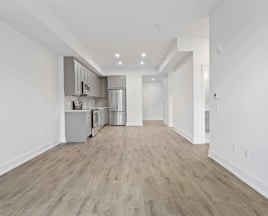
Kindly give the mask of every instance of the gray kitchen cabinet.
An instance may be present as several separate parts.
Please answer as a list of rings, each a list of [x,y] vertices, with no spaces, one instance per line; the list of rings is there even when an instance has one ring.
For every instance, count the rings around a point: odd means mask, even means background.
[[[126,87],[126,76],[108,76],[108,89],[125,89]]]
[[[87,111],[81,110],[83,111],[66,111],[65,114],[65,128],[66,138],[66,142],[86,142],[88,137],[92,134],[92,113],[91,111]]]
[[[101,77],[100,80],[100,97],[106,98],[107,97],[108,97],[107,82],[107,77]]]
[[[93,73],[94,72],[89,71],[88,76],[90,88],[90,96],[97,97],[99,97],[99,77]]]
[[[108,124],[109,120],[108,112],[109,114],[108,109],[109,108],[104,108],[104,120],[105,124]]]
[[[64,57],[64,87],[65,95],[81,95],[82,93],[82,81],[90,87],[90,91],[89,94],[93,96],[96,96],[96,87],[92,88],[92,85],[96,85],[96,81],[92,80],[97,78],[98,78],[96,75],[72,57]]]
[[[72,57],[64,57],[64,89],[65,95],[80,95],[81,93],[81,84],[82,78],[81,69],[80,71],[81,65]]]
[[[83,82],[85,81],[85,77],[86,71],[83,66],[81,66],[79,65],[80,78],[80,82],[84,81]]]
[[[100,126],[102,127],[106,125],[107,123],[108,125],[108,108],[101,108],[100,110],[99,108],[100,118]]]
[[[104,109],[99,109],[100,117],[100,127],[103,127],[105,124],[105,118]]]
[[[95,75],[93,79],[94,83],[93,88],[93,93],[94,91],[93,95],[96,97],[99,97],[100,95],[100,81],[99,77]]]
[[[105,83],[102,83],[101,79],[94,73],[80,63],[72,57],[64,57],[64,87],[65,95],[81,95],[82,93],[82,82],[83,82],[89,86],[89,97],[105,97],[105,90],[102,90],[103,86],[105,86]],[[107,98],[107,93],[106,96]]]
[[[90,86],[91,89],[90,80],[90,75],[91,71],[90,71],[86,68],[85,67],[84,78],[85,82]]]
[[[91,96],[95,96],[96,92],[95,87],[96,83],[95,85],[95,74],[91,73],[90,74],[90,83],[91,89],[90,94]]]
[[[93,80],[93,72],[89,71],[88,72],[87,77],[89,84],[91,86],[91,90],[92,92]]]
[[[89,84],[90,88],[89,96],[96,97],[100,97],[100,78],[94,73],[88,70],[87,70],[85,75],[85,79],[88,84]]]

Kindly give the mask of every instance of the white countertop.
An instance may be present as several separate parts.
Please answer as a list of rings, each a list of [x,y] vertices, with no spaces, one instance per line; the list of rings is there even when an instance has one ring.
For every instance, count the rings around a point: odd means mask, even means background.
[[[104,109],[109,107],[92,107],[92,109]]]
[[[93,110],[90,109],[88,110],[65,110],[65,112],[88,112]]]
[[[92,109],[104,109],[109,107],[92,107],[91,109],[77,110],[65,110],[65,112],[85,112],[92,111]]]

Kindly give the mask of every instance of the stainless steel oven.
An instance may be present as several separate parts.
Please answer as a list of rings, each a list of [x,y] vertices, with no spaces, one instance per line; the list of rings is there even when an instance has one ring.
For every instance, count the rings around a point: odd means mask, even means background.
[[[93,109],[92,112],[92,136],[96,136],[98,132],[100,129],[100,114],[99,110],[95,109]]]

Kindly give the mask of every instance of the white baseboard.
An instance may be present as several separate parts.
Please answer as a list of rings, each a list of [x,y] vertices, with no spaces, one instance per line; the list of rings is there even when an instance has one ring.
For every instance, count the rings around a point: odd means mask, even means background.
[[[126,126],[143,126],[143,122],[127,122]]]
[[[206,143],[205,137],[195,137],[193,143],[193,144],[198,145],[202,145]]]
[[[174,126],[173,130],[180,135],[190,142],[193,143],[193,137],[188,134],[185,132],[175,127]]]
[[[206,143],[210,143],[210,135],[211,134],[207,133],[205,135],[205,141]]]
[[[170,128],[173,128],[173,125],[165,123],[163,124]]]
[[[12,160],[0,165],[0,176],[17,167],[28,161],[41,154],[54,147],[60,143],[60,139],[56,139],[58,140],[54,140],[44,145],[26,153]]]
[[[147,117],[142,120],[159,120],[157,121],[162,120],[163,120],[163,117]]]
[[[209,153],[208,156],[215,161],[225,168],[240,179],[251,187],[266,198],[268,199],[268,184],[264,181],[255,176],[239,166],[228,159],[217,153],[211,149],[209,149]]]

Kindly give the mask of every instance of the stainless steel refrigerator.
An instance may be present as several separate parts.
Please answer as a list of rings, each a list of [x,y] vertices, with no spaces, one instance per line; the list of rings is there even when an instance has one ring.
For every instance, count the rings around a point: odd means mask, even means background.
[[[108,94],[109,112],[109,125],[126,125],[126,90],[122,89],[118,89],[114,90],[108,90]]]

